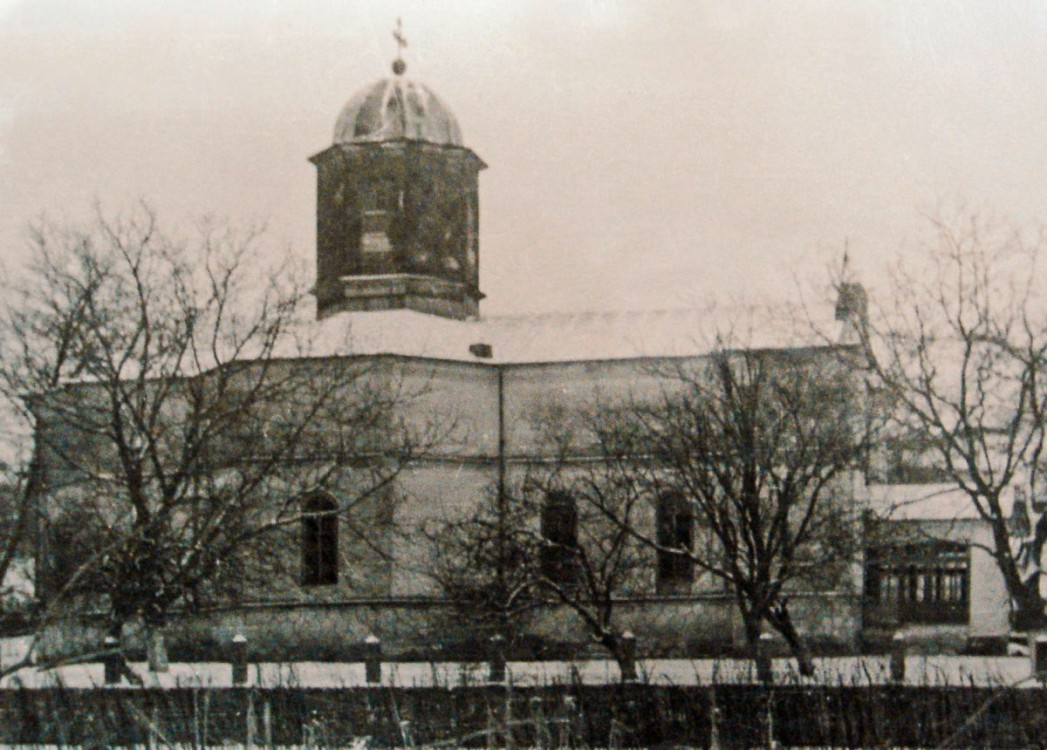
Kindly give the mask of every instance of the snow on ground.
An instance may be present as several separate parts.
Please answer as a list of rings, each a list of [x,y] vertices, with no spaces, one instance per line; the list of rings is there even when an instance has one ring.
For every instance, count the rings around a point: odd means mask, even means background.
[[[906,683],[912,685],[1040,686],[1040,682],[1031,677],[1029,658],[1018,657],[911,656],[907,661]],[[296,662],[251,664],[248,673],[248,686],[331,688],[366,686],[363,663]],[[698,685],[756,682],[752,664],[744,660],[680,660],[642,660],[637,664],[642,681],[658,685]],[[889,664],[886,657],[866,656],[815,659],[816,675],[810,679],[799,678],[793,660],[774,660],[776,682],[787,684],[870,685],[889,681]],[[605,684],[619,681],[618,667],[611,661],[596,660],[573,662],[511,662],[508,666],[511,683],[520,686],[564,683]],[[486,664],[432,663],[384,663],[382,670],[383,687],[455,687],[484,684],[487,674]],[[232,669],[228,663],[171,663],[168,673],[152,674],[144,663],[130,665],[143,679],[145,686],[174,687],[230,687]],[[102,664],[80,664],[46,670],[26,668],[0,680],[0,688],[94,687],[103,685]],[[116,689],[132,688],[126,681]]]

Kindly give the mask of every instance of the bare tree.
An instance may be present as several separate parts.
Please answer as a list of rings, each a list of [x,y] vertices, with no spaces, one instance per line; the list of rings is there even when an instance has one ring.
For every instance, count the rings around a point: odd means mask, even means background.
[[[431,574],[443,592],[457,605],[460,611],[511,642],[525,630],[536,610],[563,607],[574,613],[591,639],[622,665],[625,655],[615,606],[623,590],[635,581],[647,557],[626,526],[609,522],[604,509],[614,507],[622,519],[630,520],[631,497],[613,496],[601,473],[572,455],[572,444],[564,434],[556,444],[557,454],[531,467],[501,492],[488,493],[473,513],[463,519],[443,522],[426,531],[434,546],[436,563]]]
[[[538,584],[547,597],[572,611],[584,625],[592,640],[604,648],[622,668],[627,655],[623,647],[623,630],[619,622],[617,606],[620,597],[631,588],[636,591],[650,558],[634,538],[631,529],[640,506],[632,487],[612,481],[599,463],[578,460],[574,435],[562,432],[556,441],[556,460],[550,464],[533,468],[520,491],[531,504],[538,522],[537,528],[539,549]],[[615,523],[608,518],[608,509],[613,509]]]
[[[273,584],[275,576],[296,570],[302,519],[336,514],[361,541],[383,555],[373,524],[389,520],[386,498],[395,475],[426,440],[425,430],[409,423],[400,407],[411,397],[392,363],[369,359],[314,357],[301,326],[306,296],[293,268],[285,263],[266,273],[257,234],[206,224],[194,239],[180,240],[161,232],[150,208],[143,206],[115,220],[99,214],[93,226],[68,229],[45,223],[35,228],[29,269],[9,293],[4,318],[3,383],[8,395],[21,398],[34,429],[38,482],[31,494],[39,505],[42,537],[49,541],[40,561],[39,596],[74,596],[105,612],[110,634],[119,636],[125,624],[139,618],[152,632],[161,629],[176,609],[234,598]],[[309,502],[320,494],[326,498],[322,507]]]
[[[30,519],[32,507],[26,487],[28,479],[27,472],[11,466],[0,465],[0,628],[8,635],[12,625],[18,628],[24,625],[32,594],[32,559]]]
[[[534,531],[534,513],[530,503],[520,502],[520,497],[493,489],[467,516],[428,524],[420,530],[430,544],[433,554],[429,574],[444,595],[450,600],[458,615],[467,619],[481,634],[501,636],[512,649],[534,611],[542,602],[538,586],[539,577],[540,541]]]
[[[1042,292],[1042,232],[1021,231],[965,212],[954,217],[931,217],[929,242],[893,270],[889,295],[874,308],[863,334],[868,370],[893,412],[894,430],[909,447],[907,461],[935,468],[966,494],[979,517],[988,522],[992,532],[991,553],[999,567],[1013,603],[1013,624],[1020,630],[1043,626],[1045,601],[1041,593],[1042,558],[1047,532],[1043,485],[1045,425],[1047,421],[1047,309]]]
[[[657,366],[664,385],[659,397],[644,396],[618,408],[601,410],[590,428],[600,452],[601,481],[615,488],[615,495],[643,499],[649,508],[643,525],[592,495],[610,520],[626,529],[645,546],[655,550],[668,579],[682,571],[688,583],[690,566],[722,582],[731,592],[742,616],[748,645],[755,650],[765,622],[783,635],[806,675],[813,671],[808,653],[787,608],[788,595],[795,590],[820,591],[847,584],[860,515],[854,505],[852,471],[860,467],[866,441],[861,400],[851,368],[841,367],[837,358],[818,348],[776,351],[721,348],[703,359],[667,361]]]
[[[624,594],[644,595],[654,588],[676,594],[691,592],[696,570],[727,587],[738,605],[749,645],[755,649],[765,623],[783,635],[806,674],[813,670],[808,651],[788,611],[788,594],[849,587],[861,516],[853,494],[854,473],[862,467],[868,435],[862,382],[852,366],[842,366],[837,352],[819,348],[774,351],[721,348],[704,358],[659,361],[652,365],[654,388],[614,403],[587,402],[570,409],[555,406],[539,416],[544,451],[505,501],[454,527],[456,559],[471,568],[509,508],[515,556],[535,555],[539,563],[519,567],[516,589],[571,609],[596,641],[622,662],[622,634],[617,606]],[[452,578],[472,581],[458,568]],[[495,573],[488,568],[485,580],[494,581]]]

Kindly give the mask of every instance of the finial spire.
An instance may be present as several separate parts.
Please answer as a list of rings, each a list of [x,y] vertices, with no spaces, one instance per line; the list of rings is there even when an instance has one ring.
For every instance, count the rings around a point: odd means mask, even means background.
[[[396,40],[398,48],[397,58],[392,65],[393,72],[398,76],[402,76],[406,69],[406,64],[403,59],[403,50],[408,44],[403,32],[402,18],[398,18],[396,28],[393,32],[393,38]]]
[[[848,281],[849,271],[849,238],[845,236],[841,272],[841,277],[844,282]]]

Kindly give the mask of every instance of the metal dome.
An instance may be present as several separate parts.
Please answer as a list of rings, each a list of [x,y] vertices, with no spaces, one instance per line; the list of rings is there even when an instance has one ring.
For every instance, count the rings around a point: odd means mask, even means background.
[[[430,90],[422,84],[396,77],[381,80],[362,90],[352,97],[343,108],[335,125],[334,144],[369,143],[403,139],[428,142],[439,145],[463,146],[461,132],[454,116],[445,104]]]

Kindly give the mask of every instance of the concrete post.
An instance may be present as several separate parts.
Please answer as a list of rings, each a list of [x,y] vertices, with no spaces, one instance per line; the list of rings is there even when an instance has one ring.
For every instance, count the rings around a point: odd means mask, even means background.
[[[894,683],[903,683],[905,680],[907,643],[905,635],[900,632],[896,632],[892,638],[889,664],[890,672],[890,680]]]
[[[233,638],[231,644],[230,657],[230,661],[232,669],[232,685],[244,685],[247,681],[248,664],[247,653],[247,638],[241,633],[237,633]]]
[[[621,652],[621,678],[623,682],[636,682],[638,678],[636,666],[636,650],[637,640],[635,635],[631,631],[627,631],[622,634],[620,642]]]
[[[169,663],[165,640],[164,632],[162,628],[158,627],[151,627],[148,631],[147,660],[150,671],[157,673],[166,673],[169,669]]]
[[[488,683],[504,683],[506,679],[506,665],[505,640],[503,636],[499,635],[494,635],[489,640],[489,664]]]
[[[109,685],[117,684],[121,681],[122,675],[122,664],[123,656],[120,650],[119,642],[117,638],[113,636],[107,636],[103,642],[103,646],[104,684]]]
[[[758,640],[756,652],[756,669],[758,678],[763,682],[771,682],[773,678],[771,652],[771,645],[773,641],[773,636],[767,632],[761,634]]]
[[[364,641],[365,680],[367,684],[372,685],[380,684],[382,677],[382,654],[381,641],[375,634],[370,634]]]

